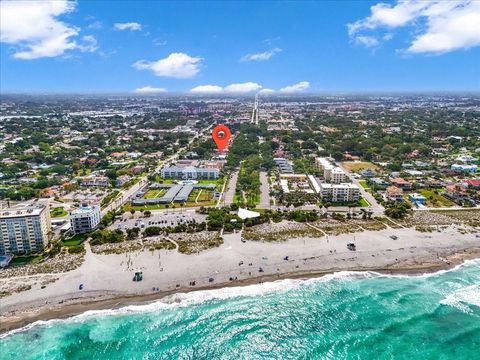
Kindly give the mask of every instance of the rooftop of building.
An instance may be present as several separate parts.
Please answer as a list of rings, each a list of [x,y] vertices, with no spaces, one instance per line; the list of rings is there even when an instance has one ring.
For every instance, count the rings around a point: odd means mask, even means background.
[[[27,216],[37,216],[41,214],[47,207],[48,206],[41,204],[43,205],[34,205],[18,207],[15,207],[0,209],[0,218],[11,218]]]
[[[94,204],[83,204],[82,206],[71,211],[72,216],[73,215],[80,214],[84,214],[89,213],[96,210],[99,210],[99,206]]]

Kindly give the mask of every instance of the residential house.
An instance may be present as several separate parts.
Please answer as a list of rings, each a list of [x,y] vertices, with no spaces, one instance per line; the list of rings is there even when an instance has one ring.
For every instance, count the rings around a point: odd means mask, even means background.
[[[129,182],[131,178],[127,174],[117,177],[116,181],[116,185],[119,187],[123,186],[124,185]]]
[[[442,194],[446,197],[454,201],[454,202],[462,204],[469,199],[469,195],[466,191],[466,187],[460,184],[452,184],[447,186],[446,185],[445,192]]]
[[[361,176],[369,178],[377,176],[377,172],[374,170],[369,168],[367,169],[361,170],[359,173]]]
[[[372,177],[374,178],[369,178],[367,181],[370,187],[371,187],[375,190],[381,190],[385,189],[389,186],[389,182],[388,182],[384,179],[376,177]]]
[[[480,189],[480,179],[467,179],[466,182],[467,187],[470,188],[476,189]]]
[[[345,152],[344,155],[345,160],[353,161],[357,161],[360,160],[359,156],[353,155],[347,152]]]
[[[417,205],[426,205],[426,198],[422,195],[418,193],[411,193],[407,195],[409,196],[408,197],[411,202]]]
[[[473,173],[477,172],[478,167],[477,165],[459,164],[455,164],[451,165],[451,170],[458,172],[469,173]]]
[[[388,201],[402,201],[403,199],[403,189],[395,186],[388,186],[386,190],[385,196]]]
[[[393,185],[400,188],[405,191],[406,189],[407,191],[412,189],[412,183],[407,181],[404,179],[400,177],[398,177],[391,179],[392,186]]]
[[[137,165],[130,168],[130,171],[134,174],[141,174],[145,168],[145,166],[141,165]]]

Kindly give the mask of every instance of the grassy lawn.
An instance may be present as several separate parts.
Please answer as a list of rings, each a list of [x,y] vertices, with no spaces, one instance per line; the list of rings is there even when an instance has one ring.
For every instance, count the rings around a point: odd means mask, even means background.
[[[129,203],[123,206],[126,213],[133,209],[136,211],[145,210],[150,210],[165,209],[167,208],[166,204],[156,204],[140,205],[136,205],[134,206],[130,204],[132,203]],[[173,208],[175,204],[169,204],[169,208]]]
[[[159,198],[163,196],[168,190],[169,189],[151,189],[153,190],[149,190],[144,194],[144,198],[148,199],[153,198]]]
[[[68,212],[62,207],[54,207],[50,212],[50,214],[51,218],[55,218],[67,216],[68,214]]]
[[[160,178],[159,178],[157,179],[159,183],[166,184],[171,184],[175,183],[175,179],[166,178],[168,179]]]
[[[245,205],[254,206],[255,206],[260,203],[260,193],[256,193],[246,192],[245,195],[246,200],[247,204]],[[237,192],[235,192],[234,197],[234,203],[240,204],[239,203],[244,203],[244,200],[241,193]]]
[[[196,189],[191,192],[191,193],[188,198],[187,203],[196,203],[194,202],[201,203],[208,202],[212,200],[213,195],[213,191],[204,189]]]
[[[210,200],[206,201],[199,202],[201,201],[197,202],[199,203],[191,202],[187,201],[184,206],[185,208],[189,207],[200,206],[212,206],[216,205],[216,201]]]
[[[359,180],[360,185],[365,189],[368,189],[369,187],[369,185],[368,185],[366,180]]]
[[[14,257],[10,263],[10,265],[21,265],[32,264],[36,264],[40,262],[44,259],[44,255],[42,254],[32,254],[34,255],[22,256],[14,256]]]
[[[371,205],[366,199],[362,197],[363,198],[360,198],[359,202],[361,207],[369,207]]]
[[[247,205],[252,206],[256,206],[259,202],[260,204],[260,193],[252,193],[250,192],[246,194],[247,201]]]
[[[357,172],[366,169],[371,169],[379,172],[380,168],[378,166],[370,162],[342,162],[342,164],[348,171],[353,172]]]
[[[190,194],[188,199],[184,206],[184,207],[201,206],[211,206],[216,204],[216,203],[213,199],[213,191],[204,189],[194,189]]]
[[[86,235],[84,234],[78,234],[69,239],[62,241],[62,245],[68,248],[75,247],[77,247],[82,244],[86,237]]]
[[[199,184],[215,184],[218,191],[221,191],[223,187],[224,182],[226,181],[226,177],[225,176],[214,180],[203,179],[199,180],[198,181]]]
[[[242,197],[240,192],[237,191],[234,193],[234,197],[233,202],[238,204],[239,202],[243,201]]]
[[[422,195],[427,199],[427,201],[426,205],[429,207],[450,207],[455,205],[455,203],[439,194],[435,194],[434,190],[428,189],[423,189],[418,192]]]

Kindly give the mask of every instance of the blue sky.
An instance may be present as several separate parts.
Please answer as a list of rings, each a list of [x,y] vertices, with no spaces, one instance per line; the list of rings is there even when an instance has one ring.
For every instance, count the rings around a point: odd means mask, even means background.
[[[87,1],[69,2],[58,0],[53,2],[1,2],[0,92],[134,92],[146,93],[163,92],[238,92],[279,91],[283,92],[388,91],[480,91],[480,3],[471,0],[441,1],[379,1],[283,2],[251,1],[247,2]]]

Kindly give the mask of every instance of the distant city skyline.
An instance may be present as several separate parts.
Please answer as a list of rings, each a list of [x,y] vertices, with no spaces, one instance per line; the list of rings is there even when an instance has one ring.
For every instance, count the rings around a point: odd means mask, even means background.
[[[480,1],[469,0],[447,1],[436,0],[309,2],[163,2],[147,1],[129,2],[57,1],[2,1],[0,15],[0,93],[112,93],[157,94],[183,93],[200,94],[292,94],[348,92],[445,92],[480,91]]]

